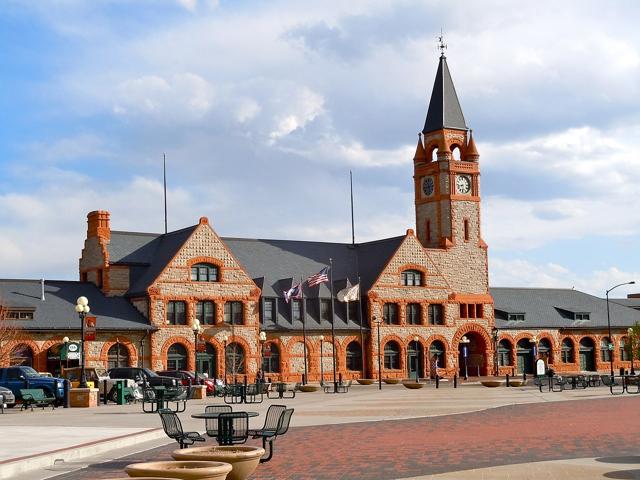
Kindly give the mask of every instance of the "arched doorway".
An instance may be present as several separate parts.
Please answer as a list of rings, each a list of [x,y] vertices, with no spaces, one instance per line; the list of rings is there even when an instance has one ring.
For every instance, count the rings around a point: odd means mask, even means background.
[[[202,374],[206,374],[210,378],[215,378],[216,373],[217,369],[216,360],[216,353],[215,349],[211,344],[207,343],[204,352],[197,353],[197,372]]]
[[[583,337],[580,341],[579,353],[580,367],[581,371],[595,371],[595,348],[594,343],[592,339],[588,337]]]
[[[233,381],[237,381],[237,374],[245,374],[245,355],[243,347],[237,343],[232,343],[227,346],[225,363],[226,367],[226,374],[232,377]]]
[[[553,363],[553,353],[551,343],[549,339],[545,338],[539,340],[538,347],[538,353],[539,357],[543,359],[548,365]]]
[[[175,343],[169,347],[167,355],[167,370],[186,370],[187,366],[187,349],[182,345],[178,343]]]
[[[529,338],[522,338],[517,343],[516,351],[517,367],[517,373],[522,374],[522,373],[533,374],[534,372],[534,363],[535,361],[533,351],[533,344]]]
[[[347,370],[352,371],[362,371],[362,356],[361,354],[362,350],[360,344],[354,340],[349,343],[346,349],[346,364]]]
[[[280,373],[280,353],[278,345],[272,342],[265,345],[263,357],[262,366],[263,373]]]
[[[125,346],[121,343],[118,342],[109,348],[107,355],[107,369],[116,368],[123,368],[129,366],[129,353]]]
[[[60,376],[62,371],[63,363],[61,359],[61,352],[64,348],[64,344],[57,344],[52,346],[47,350],[46,359],[46,371],[53,374],[55,376]],[[68,366],[65,361],[64,367],[67,368]],[[76,360],[75,363],[79,363]]]
[[[429,363],[430,377],[435,378],[440,368],[446,368],[446,352],[444,344],[438,340],[434,340],[429,347]]]
[[[408,378],[424,377],[423,361],[424,357],[423,352],[423,347],[419,341],[413,340],[408,344],[407,351],[407,374]]]
[[[20,344],[13,348],[10,354],[10,365],[20,365],[29,366],[33,367],[33,351],[28,345]]]
[[[482,336],[474,332],[469,332],[461,338],[458,345],[459,361],[459,376],[463,377],[467,376],[474,376],[487,375],[486,352],[486,342]]]

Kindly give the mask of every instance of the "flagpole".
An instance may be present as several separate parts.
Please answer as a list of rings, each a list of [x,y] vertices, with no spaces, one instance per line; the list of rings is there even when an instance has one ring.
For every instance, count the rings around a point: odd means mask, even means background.
[[[355,238],[354,219],[353,198],[353,187],[352,176],[352,172],[350,169],[350,189],[351,211],[351,215],[352,237],[352,246],[356,247],[355,246]]]
[[[165,234],[167,234],[167,201],[166,178],[166,155],[163,151],[163,182],[164,204],[164,218]]]
[[[364,339],[363,324],[362,326],[363,320],[362,310],[361,293],[361,280],[359,275],[358,277],[358,298],[359,306],[358,304],[359,310],[358,308],[359,314],[359,326],[361,345],[361,360],[362,378],[367,378],[365,370],[365,356]]]
[[[303,385],[306,385],[308,376],[307,363],[307,358],[306,335],[306,315],[305,302],[303,288],[303,284],[302,277],[300,277],[300,281],[301,305],[302,324],[303,338],[303,353],[304,357],[303,361],[304,365],[304,372]]]
[[[334,298],[333,275],[333,271],[332,258],[329,259],[330,265],[330,272],[329,270],[330,278],[331,307],[331,324],[332,346],[333,373],[334,393],[338,393],[338,389],[336,375],[336,368],[335,327],[334,323],[335,313]]]

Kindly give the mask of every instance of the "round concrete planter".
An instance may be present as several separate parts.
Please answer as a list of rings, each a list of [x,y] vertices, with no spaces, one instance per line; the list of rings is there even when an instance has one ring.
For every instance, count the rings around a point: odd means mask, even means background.
[[[189,460],[221,462],[227,463],[232,466],[232,471],[227,475],[227,480],[244,480],[254,472],[258,465],[261,457],[265,454],[265,450],[261,447],[244,445],[230,446],[213,446],[199,447],[172,451],[172,457],[176,460],[180,460],[184,461]]]
[[[383,379],[383,382],[387,384],[399,384],[401,381],[401,379],[395,378],[387,378]]]
[[[423,383],[421,383],[413,381],[403,381],[402,383],[405,388],[412,389],[419,389],[424,387],[426,385]]]
[[[371,385],[375,383],[377,381],[374,379],[365,379],[359,378],[355,380],[362,385]]]
[[[175,478],[163,477],[136,477],[136,480],[175,480]],[[105,480],[129,480],[132,478],[130,477],[120,477],[116,478],[104,479]]]
[[[503,381],[499,380],[483,380],[482,382],[481,380],[482,385],[486,387],[499,387],[503,385],[504,383]]]
[[[185,480],[225,480],[232,469],[231,464],[214,461],[161,461],[159,462],[151,462],[132,464],[125,467],[125,472],[131,477],[157,477],[178,479]]]
[[[521,387],[526,385],[526,380],[520,380],[522,379],[516,380],[511,379],[510,382],[510,386],[513,387]]]
[[[298,390],[302,392],[315,392],[320,390],[320,385],[316,384],[307,384],[305,385],[300,385],[298,386]]]

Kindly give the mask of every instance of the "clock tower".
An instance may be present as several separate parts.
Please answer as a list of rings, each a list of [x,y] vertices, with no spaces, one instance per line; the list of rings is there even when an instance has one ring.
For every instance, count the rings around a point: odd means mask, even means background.
[[[479,155],[471,133],[466,124],[444,54],[441,54],[424,127],[419,137],[414,160],[414,181],[417,237],[423,246],[430,248],[450,248],[462,245],[487,248],[480,235]]]

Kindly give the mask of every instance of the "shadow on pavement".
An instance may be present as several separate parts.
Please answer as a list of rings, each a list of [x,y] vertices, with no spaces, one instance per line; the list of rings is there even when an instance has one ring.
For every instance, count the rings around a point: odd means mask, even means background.
[[[636,469],[632,470],[624,470],[609,472],[603,475],[605,478],[630,480],[640,479],[640,470]]]
[[[603,463],[626,464],[640,464],[640,456],[615,456],[610,457],[603,457],[597,458],[594,460]]]

